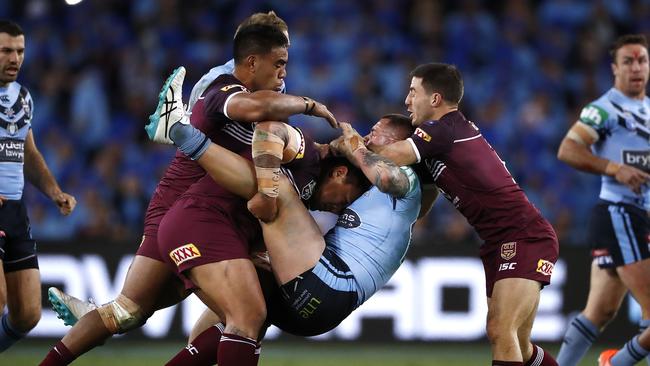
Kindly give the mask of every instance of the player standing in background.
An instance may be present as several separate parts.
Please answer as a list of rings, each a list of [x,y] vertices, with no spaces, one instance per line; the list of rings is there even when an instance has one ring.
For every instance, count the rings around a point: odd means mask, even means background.
[[[31,126],[33,111],[33,101],[27,89],[16,82],[25,54],[25,37],[21,27],[10,21],[0,19],[0,260],[2,267],[0,271],[0,313],[4,312],[0,324],[0,353],[7,349],[36,326],[41,316],[41,284],[35,242],[31,235],[31,230],[23,197],[24,181],[25,177],[56,204],[63,215],[68,215],[75,209],[76,201],[74,197],[62,191],[47,166],[41,154],[36,147]],[[8,313],[4,311],[7,305]]]
[[[537,209],[532,205],[506,168],[505,164],[481,134],[478,128],[457,109],[463,94],[463,82],[460,72],[452,64],[433,63],[418,66],[411,74],[411,84],[405,102],[411,115],[412,123],[417,129],[410,139],[385,146],[380,153],[399,165],[424,164],[441,192],[467,219],[484,241],[479,252],[485,269],[488,303],[487,334],[492,347],[493,358],[492,365],[557,365],[551,356],[540,347],[531,343],[530,335],[539,300],[541,288],[549,283],[558,254],[558,242],[554,230]]]
[[[644,35],[625,35],[616,40],[611,50],[614,87],[582,110],[579,120],[571,128],[561,143],[558,153],[559,159],[577,169],[602,176],[599,200],[592,213],[588,239],[592,249],[591,279],[588,299],[584,310],[570,323],[557,359],[561,366],[576,366],[602,330],[616,314],[628,289],[642,307],[641,335],[634,337],[617,354],[615,350],[604,351],[599,360],[601,365],[634,365],[649,354],[650,346],[650,333],[646,330],[650,322],[650,255],[648,248],[648,236],[650,232],[650,223],[647,212],[650,208],[650,190],[647,185],[650,169],[650,100],[645,96],[649,75],[648,44]]]

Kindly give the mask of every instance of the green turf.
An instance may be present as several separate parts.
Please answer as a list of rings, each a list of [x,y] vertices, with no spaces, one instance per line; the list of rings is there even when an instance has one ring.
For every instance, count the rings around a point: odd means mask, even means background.
[[[489,348],[484,344],[429,344],[413,345],[397,344],[363,345],[352,343],[335,345],[305,342],[288,343],[276,343],[268,342],[263,349],[259,366],[297,366],[301,365],[320,366],[428,366],[445,365],[449,366],[490,365]],[[183,345],[179,342],[174,343],[164,342],[130,343],[119,341],[113,341],[109,345],[98,348],[78,359],[73,365],[84,366],[134,366],[163,365]],[[42,342],[23,342],[0,355],[0,365],[7,366],[37,365],[49,349],[50,345]],[[589,366],[596,365],[597,354],[604,347],[594,347],[580,365]],[[544,346],[552,353],[557,353],[557,347]]]

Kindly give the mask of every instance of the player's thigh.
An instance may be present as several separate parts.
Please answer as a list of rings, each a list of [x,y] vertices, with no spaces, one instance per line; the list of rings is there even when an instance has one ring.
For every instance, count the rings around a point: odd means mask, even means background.
[[[306,271],[311,269],[319,260],[325,247],[325,242],[317,225],[294,190],[288,184],[284,178],[282,181],[278,207],[278,217],[272,222],[267,224],[262,223],[264,238],[272,263],[273,270],[280,284],[285,284]]]
[[[170,302],[167,306],[179,302],[183,298],[180,294],[182,285],[165,263],[153,259],[145,256],[136,255],[128,271],[121,293],[139,305],[145,313],[150,313],[165,305],[161,303]],[[166,301],[163,299],[171,299]]]
[[[261,325],[266,317],[266,308],[260,284],[253,263],[248,259],[234,259],[204,264],[189,269],[189,276],[192,281],[200,290],[202,294],[201,299],[218,314],[224,314],[227,322],[231,322]]]
[[[494,286],[491,299],[488,302],[488,327],[495,327],[499,329],[504,329],[517,330],[525,328],[530,319],[536,312],[539,301],[541,285],[538,281],[522,278],[505,278],[496,282]],[[528,330],[533,326],[531,321]]]
[[[5,273],[6,286],[7,290],[7,307],[9,311],[11,319],[15,321],[17,326],[23,325],[26,328],[32,328],[40,318],[41,310],[41,283],[39,270],[34,268],[19,270]]]
[[[598,264],[596,259],[591,264],[590,285],[588,297],[584,312],[585,316],[597,325],[601,327],[614,317],[621,305],[627,290],[626,286],[621,280],[614,269],[610,268],[601,268]]]
[[[650,259],[646,259],[626,265],[617,267],[617,272],[621,280],[639,303],[642,309],[644,319],[650,318]]]

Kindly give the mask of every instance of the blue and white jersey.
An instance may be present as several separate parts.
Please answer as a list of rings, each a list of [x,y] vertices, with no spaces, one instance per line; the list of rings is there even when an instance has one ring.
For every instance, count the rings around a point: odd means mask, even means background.
[[[187,110],[191,112],[193,107],[199,99],[203,93],[214,81],[217,77],[223,74],[233,74],[235,65],[234,63],[234,59],[232,59],[225,64],[218,66],[214,67],[207,73],[203,75],[200,79],[194,86],[191,92]],[[284,80],[281,91],[283,94],[285,90]]]
[[[336,225],[325,237],[326,245],[333,251],[348,265],[356,283],[356,290],[358,294],[358,306],[364,302],[384,285],[396,271],[403,261],[410,243],[412,227],[416,220],[421,206],[421,191],[419,179],[413,170],[408,167],[401,167],[409,179],[410,187],[408,192],[404,198],[398,199],[380,191],[374,186],[351,204],[339,217]]]
[[[650,174],[650,100],[647,96],[643,100],[631,99],[613,87],[598,99],[582,109],[579,121],[592,128],[598,133],[598,139],[592,146],[592,150],[595,155],[615,162],[633,166]],[[646,210],[650,210],[650,190],[647,184],[643,186],[641,194],[636,194],[623,184],[618,183],[614,177],[603,175],[599,198],[612,202],[633,204]]]
[[[24,185],[24,175],[23,170],[26,138],[31,126],[31,122],[33,115],[33,102],[28,90],[15,81],[4,87],[0,87],[0,194],[10,200],[19,200],[22,196]]]

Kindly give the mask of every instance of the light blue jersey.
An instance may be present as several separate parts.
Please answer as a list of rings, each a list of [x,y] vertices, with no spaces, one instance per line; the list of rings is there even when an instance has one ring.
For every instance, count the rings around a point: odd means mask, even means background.
[[[191,112],[192,109],[201,96],[214,80],[219,76],[223,74],[233,74],[235,65],[234,63],[234,59],[232,59],[225,64],[218,66],[214,67],[207,73],[203,75],[200,79],[194,86],[191,92],[187,110]],[[281,91],[283,94],[285,90],[284,80]]]
[[[0,87],[0,195],[11,200],[21,200],[24,186],[24,177],[23,168],[24,164],[25,142],[28,133],[31,127],[31,122],[33,114],[33,101],[28,91],[17,82],[13,82],[4,87]]]
[[[412,227],[416,220],[421,206],[421,192],[419,180],[413,170],[408,167],[401,167],[409,178],[410,189],[404,198],[396,199],[380,191],[374,186],[350,205],[339,218],[336,225],[325,237],[326,245],[348,265],[353,278],[341,277],[338,285],[340,290],[356,290],[358,297],[358,306],[364,302],[384,285],[396,271],[403,261],[410,243]],[[319,266],[315,270],[317,275],[327,283],[337,286],[331,279],[331,274],[323,270],[318,270]]]
[[[650,100],[647,96],[643,100],[631,99],[616,89],[612,88],[597,100],[583,108],[580,117],[580,121],[595,130],[598,134],[599,138],[592,146],[593,153],[598,156],[615,162],[633,166],[650,174]],[[619,183],[612,177],[603,175],[601,189],[599,197],[610,202],[632,204],[650,211],[650,188],[644,184],[641,194],[636,194],[624,185]]]

